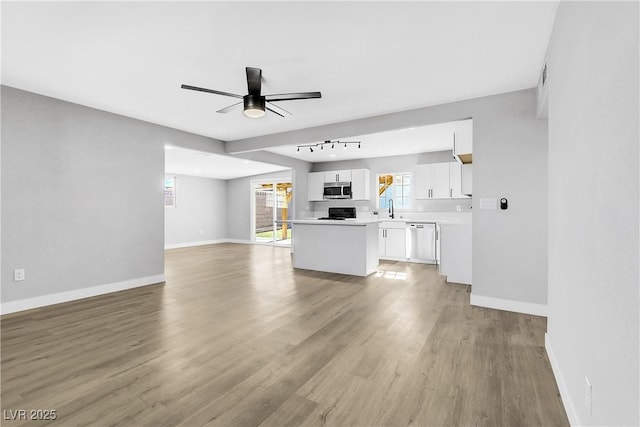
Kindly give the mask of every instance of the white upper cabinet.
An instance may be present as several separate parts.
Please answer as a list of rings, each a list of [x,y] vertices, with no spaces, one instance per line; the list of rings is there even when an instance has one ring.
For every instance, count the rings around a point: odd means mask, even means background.
[[[450,189],[451,193],[450,197],[454,199],[469,198],[469,195],[463,191],[463,168],[469,166],[470,168],[473,164],[463,165],[455,162],[453,163],[449,163],[450,181]]]
[[[351,171],[352,193],[352,200],[370,200],[370,190],[371,186],[370,173],[369,169],[356,169]]]
[[[415,199],[435,199],[450,198],[450,180],[449,163],[438,163],[434,164],[426,164],[416,166],[413,171],[413,191]]]
[[[450,186],[450,172],[449,163],[438,163],[431,165],[431,180],[430,184],[431,188],[431,199],[445,199],[451,197]]]
[[[348,170],[321,172],[312,172],[308,173],[308,201],[323,201],[324,183],[347,182],[351,182],[352,200],[370,200],[371,189],[370,174],[369,169],[355,169],[353,170]]]
[[[473,141],[473,123],[472,119],[460,121],[453,136],[453,152],[454,156],[460,163],[465,164],[472,163]]]
[[[412,190],[414,199],[427,199],[431,193],[430,190],[430,174],[431,172],[430,165],[417,165],[412,172]]]
[[[473,164],[467,164],[461,165],[462,171],[461,169],[462,175],[462,182],[461,184],[462,194],[470,196],[472,195],[473,179]]]
[[[414,168],[413,173],[413,191],[415,199],[444,199],[469,198],[462,192],[462,169],[463,165],[455,162],[449,163],[440,163],[419,165]]]
[[[341,171],[333,171],[325,172],[324,178],[326,183],[335,182],[352,182],[352,170],[343,170]]]
[[[323,195],[325,179],[325,172],[313,172],[308,174],[308,201],[323,201]]]

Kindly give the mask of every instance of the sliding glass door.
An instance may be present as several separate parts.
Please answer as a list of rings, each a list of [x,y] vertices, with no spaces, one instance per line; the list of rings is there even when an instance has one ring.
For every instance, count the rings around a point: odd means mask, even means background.
[[[279,181],[261,181],[253,182],[253,233],[255,242],[290,246],[292,238],[292,230],[290,224],[284,221],[292,219],[292,210],[293,186],[291,182],[287,182]]]

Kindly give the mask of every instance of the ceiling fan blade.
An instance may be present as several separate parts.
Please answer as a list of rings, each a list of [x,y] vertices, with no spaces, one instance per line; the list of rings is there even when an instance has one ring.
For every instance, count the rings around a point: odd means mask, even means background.
[[[249,95],[256,95],[260,96],[261,91],[262,73],[261,68],[246,67],[246,71],[248,91]]]
[[[277,105],[270,102],[266,102],[266,105],[272,108],[273,109],[278,111],[284,114],[291,115],[292,115],[292,113],[281,107]]]
[[[244,96],[231,93],[220,91],[209,89],[198,87],[186,85],[182,84],[181,87],[183,89],[198,91],[215,94],[233,97],[238,98],[244,98],[242,97]]]
[[[265,109],[282,117],[286,117],[284,115],[276,111],[268,106],[265,105]]]
[[[216,111],[218,113],[227,113],[235,109],[236,109],[242,105],[243,105],[243,101],[239,101],[241,102],[236,103]]]
[[[321,92],[305,92],[303,93],[295,93],[277,94],[265,95],[265,100],[270,102],[277,101],[295,100],[300,99],[304,99],[321,98]]]

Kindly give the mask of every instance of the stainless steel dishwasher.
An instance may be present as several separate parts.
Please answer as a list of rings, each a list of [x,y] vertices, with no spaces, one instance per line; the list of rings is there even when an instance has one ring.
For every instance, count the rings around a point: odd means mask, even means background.
[[[410,262],[414,262],[436,264],[436,223],[411,223],[407,223],[407,232],[408,236],[407,245],[408,258]]]

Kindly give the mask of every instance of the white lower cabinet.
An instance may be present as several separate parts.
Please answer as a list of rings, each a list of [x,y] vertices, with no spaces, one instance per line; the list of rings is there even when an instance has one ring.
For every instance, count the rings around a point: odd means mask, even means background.
[[[379,258],[383,259],[392,260],[406,261],[407,259],[406,249],[407,245],[407,236],[406,227],[403,222],[401,226],[394,224],[390,227],[385,227],[383,222],[379,229]]]
[[[440,275],[447,276],[447,282],[466,284],[471,284],[472,266],[472,228],[471,224],[440,224],[439,230],[440,256]]]

